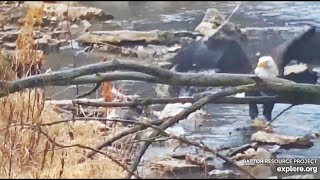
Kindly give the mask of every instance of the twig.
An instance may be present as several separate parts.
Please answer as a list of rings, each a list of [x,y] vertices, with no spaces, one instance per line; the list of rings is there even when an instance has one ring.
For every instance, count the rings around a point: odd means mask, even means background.
[[[98,83],[93,87],[95,88],[93,88],[87,92],[84,93],[77,96],[76,98],[82,98],[90,95],[94,92],[98,90],[102,83],[100,83],[102,82]]]
[[[42,131],[41,127],[37,126],[39,127],[37,128],[41,134],[43,134],[50,142],[56,146],[60,147],[61,148],[65,148],[78,147],[84,149],[90,150],[103,155],[107,157],[118,165],[126,171],[130,171],[127,167],[117,160],[115,159],[111,156],[106,153],[103,152],[93,148],[83,145],[79,144],[67,145],[63,145],[59,143],[58,143],[54,140],[46,133],[43,131]],[[135,174],[133,175],[140,179],[142,179],[136,174]]]
[[[54,94],[47,98],[53,99],[52,98],[54,97],[65,92],[70,89],[71,89],[70,85],[69,87],[67,87],[60,91]]]
[[[156,139],[161,137],[162,136],[157,136],[159,137],[152,138],[142,139],[129,142],[129,144],[134,143],[141,142],[142,141],[157,142],[166,141],[172,139],[172,137],[170,136],[166,138],[160,139]]]
[[[207,96],[200,99],[191,106],[181,112],[175,116],[166,121],[162,123],[159,127],[162,131],[173,125],[181,120],[186,118],[188,115],[197,110],[201,108],[205,105],[211,101],[215,99],[223,98],[223,97],[231,95],[242,92],[255,87],[256,86],[251,84],[249,85],[245,85],[236,87],[232,87],[224,89],[221,90],[217,92]],[[151,142],[144,142],[141,147],[139,151],[137,156],[133,162],[130,167],[131,172],[135,172],[139,164],[142,157],[147,149],[151,144]],[[148,137],[152,138],[155,137],[159,135],[159,131],[154,130],[152,134]],[[126,180],[127,179],[131,178],[132,174],[128,173],[126,176]]]
[[[108,146],[109,146],[114,142],[117,140],[130,134],[132,134],[145,129],[149,126],[141,125],[137,125],[137,126],[130,128],[119,133],[113,136],[108,139],[103,143],[94,149],[102,150],[101,149]],[[161,120],[157,121],[151,121],[148,123],[155,125],[159,125],[163,123],[163,121]],[[90,152],[87,156],[89,158],[93,157],[93,154],[94,156],[96,152],[92,151],[94,152]]]
[[[292,105],[288,107],[283,110],[269,122],[266,126],[267,127],[280,116],[285,112],[294,106],[296,106],[296,104],[292,104]]]
[[[50,126],[59,124],[68,122],[81,121],[99,121],[103,122],[110,121],[119,122],[130,123],[141,124],[141,123],[134,120],[117,119],[100,118],[98,117],[73,117],[75,118],[64,120],[56,121],[49,123],[39,124],[39,126]]]
[[[189,98],[138,98],[134,100],[131,102],[98,102],[87,100],[72,100],[73,104],[76,104],[84,106],[103,107],[131,107],[142,106],[146,106],[154,104],[160,104],[181,103],[193,103],[200,99],[201,98],[195,98],[191,97]],[[252,102],[259,103],[264,104],[262,103],[273,102],[282,103],[287,101],[283,98],[266,96],[256,97],[247,97],[240,98],[234,97],[226,97],[212,101],[212,102],[209,103],[221,104],[219,103],[226,104],[247,104]]]
[[[211,36],[213,36],[218,32],[229,22],[231,18],[238,9],[240,7],[241,3],[241,1],[235,8],[228,18],[219,26]]]
[[[73,113],[69,111],[68,111],[56,106],[53,106],[53,108],[57,111],[61,113],[70,114],[68,115],[73,115]]]
[[[239,170],[250,176],[252,178],[258,179],[257,178],[257,177],[243,168],[237,165],[234,161],[223,155],[219,153],[215,150],[206,146],[203,142],[199,143],[195,142],[196,141],[191,141],[184,137],[173,135],[175,134],[170,134],[161,129],[160,127],[145,123],[145,125],[160,131],[160,133],[166,136],[168,136],[174,139],[178,140],[183,143],[197,147],[207,152],[210,152],[235,167]]]

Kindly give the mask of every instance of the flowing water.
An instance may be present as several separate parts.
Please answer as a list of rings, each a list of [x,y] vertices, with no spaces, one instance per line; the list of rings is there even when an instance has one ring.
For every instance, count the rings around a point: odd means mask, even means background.
[[[242,1],[240,7],[230,20],[248,30],[249,44],[245,49],[252,60],[256,52],[266,52],[287,38],[298,33],[301,33],[307,24],[319,25],[320,21],[320,2],[303,1],[299,2],[275,2],[271,1],[263,2],[246,2]],[[217,1],[213,2],[204,2],[199,1],[195,2],[171,1],[129,2],[122,1],[118,2],[107,1],[105,2],[81,2],[89,5],[101,8],[115,16],[115,20],[126,29],[143,30],[187,30],[192,31],[201,21],[207,8],[216,8],[227,17],[240,2],[221,2]],[[218,147],[236,146],[249,142],[250,136],[252,132],[245,130],[236,130],[237,128],[248,127],[251,122],[248,113],[248,109],[247,105],[208,105],[205,110],[210,113],[210,120],[205,122],[204,128],[200,131],[192,133],[194,138],[202,139],[204,143],[210,146],[220,148]],[[301,105],[292,108],[277,119],[273,124],[275,131],[285,134],[301,136],[313,132],[319,132],[320,126],[320,110],[319,106],[313,105]],[[77,66],[97,62],[99,55],[93,56],[73,56],[74,52],[80,49],[68,50],[50,54],[47,66],[55,70],[73,67],[74,58]],[[308,149],[303,149],[281,150],[278,157],[307,158],[316,158],[320,156],[320,142],[316,140],[314,146]],[[130,84],[132,88],[131,93],[137,93],[145,97],[153,97],[154,93],[153,86],[142,82]],[[153,157],[172,150],[173,149],[159,148],[155,147],[147,151],[146,157]],[[76,91],[75,87],[71,87],[60,94],[55,96],[56,99],[74,97]],[[274,116],[290,105],[284,104],[276,104],[272,115]],[[94,28],[98,30],[107,30],[103,23],[94,24]],[[60,87],[58,88],[48,88],[49,93],[53,94],[64,89]],[[91,86],[86,86],[87,90]]]

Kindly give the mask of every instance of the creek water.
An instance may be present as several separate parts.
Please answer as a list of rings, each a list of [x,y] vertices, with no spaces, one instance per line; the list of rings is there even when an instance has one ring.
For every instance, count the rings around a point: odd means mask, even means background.
[[[230,21],[240,25],[247,30],[249,41],[248,46],[244,49],[255,64],[254,55],[258,52],[267,52],[287,38],[302,32],[307,24],[319,25],[320,21],[320,2],[311,2],[305,1],[297,2],[285,1],[287,2],[271,1],[248,2],[242,1],[238,10],[233,16]],[[187,30],[192,31],[201,21],[205,13],[208,8],[216,8],[226,16],[230,15],[235,6],[241,2],[232,1],[214,2],[196,1],[192,2],[176,1],[160,1],[138,2],[89,1],[80,3],[100,8],[114,15],[115,21],[122,25],[123,29],[144,30]],[[204,109],[209,113],[210,118],[204,122],[203,128],[192,133],[193,138],[202,140],[206,145],[217,148],[241,145],[250,141],[251,132],[247,130],[235,130],[237,129],[249,126],[252,122],[248,116],[248,105],[209,105]],[[275,131],[284,134],[298,136],[302,136],[314,132],[319,132],[320,128],[320,110],[319,106],[313,105],[301,105],[292,108],[277,119],[273,124]],[[48,61],[47,66],[55,70],[63,69],[72,67],[75,60],[77,66],[97,62],[102,55],[73,55],[80,49],[74,48],[51,53],[48,57]],[[303,149],[280,150],[278,157],[303,158],[316,158],[320,157],[320,143],[316,140],[311,148]],[[154,85],[140,82],[131,83],[131,88],[130,93],[136,93],[144,97],[154,97]],[[55,99],[70,98],[74,97],[76,91],[75,86],[64,90],[65,86],[64,87],[48,88],[48,93],[52,95],[58,92],[63,91],[63,92],[54,96]],[[153,147],[148,150],[144,158],[147,159],[172,151],[172,148],[158,147]],[[290,105],[284,104],[276,104],[273,111],[273,117]],[[93,27],[97,30],[108,30],[106,26],[102,23],[95,23]],[[88,90],[92,86],[84,86],[81,91]],[[260,106],[260,115],[262,110]]]

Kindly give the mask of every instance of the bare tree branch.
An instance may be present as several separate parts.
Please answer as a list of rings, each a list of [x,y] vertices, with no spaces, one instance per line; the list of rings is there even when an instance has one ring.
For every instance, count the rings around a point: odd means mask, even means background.
[[[242,92],[255,87],[255,84],[251,84],[249,85],[245,85],[236,87],[232,87],[224,89],[221,90],[217,92],[202,98],[197,101],[191,106],[181,112],[175,116],[169,119],[162,123],[159,127],[162,131],[173,125],[181,120],[186,118],[188,115],[197,110],[201,108],[205,105],[211,101],[215,99],[223,98],[223,97],[231,95]],[[135,172],[139,164],[142,157],[147,149],[151,144],[153,142],[144,142],[141,146],[140,150],[138,152],[137,156],[134,161],[131,165],[130,168],[130,172],[126,176],[127,179],[131,178],[132,174],[131,172]],[[150,136],[149,137],[149,138],[153,138],[158,136],[161,133],[155,129]]]
[[[102,83],[97,83],[92,89],[87,92],[83,93],[84,94],[77,95],[77,98],[82,98],[90,95],[96,91],[98,90]]]
[[[103,143],[94,149],[100,150],[105,147],[109,146],[114,142],[117,140],[121,139],[121,138],[126,136],[137,132],[143,130],[147,128],[149,126],[142,125],[139,125],[135,126],[126,130],[124,130],[117,134],[113,136],[108,139]],[[161,120],[157,120],[159,121],[150,121],[149,124],[158,125],[162,124],[164,122]],[[89,158],[93,157],[96,153],[97,152],[92,151],[86,156]]]
[[[175,73],[152,65],[141,65],[131,62],[112,60],[114,61],[103,62],[84,66],[68,70],[60,71],[49,74],[44,74],[36,75],[13,81],[0,81],[0,97],[22,90],[26,88],[31,88],[39,86],[57,86],[73,84],[97,83],[109,80],[137,80],[149,82],[179,86],[197,86],[206,87],[229,86],[235,86],[254,83],[253,76],[245,74],[227,74],[219,73],[211,75]],[[273,90],[279,93],[285,94],[290,93],[289,95],[306,93],[314,98],[306,98],[313,103],[320,101],[320,86],[318,85],[304,84],[296,83],[282,79],[276,78],[270,79],[262,79],[266,82],[267,86],[259,86],[259,90]],[[108,71],[114,71],[116,70],[126,70],[140,72],[140,74],[132,74],[136,76],[132,76],[128,73],[126,74],[122,74],[122,77],[116,77],[120,74],[100,74],[89,77],[80,77]]]
[[[126,171],[130,171],[127,166],[123,164],[111,156],[106,153],[103,152],[87,146],[79,144],[67,145],[63,145],[59,143],[58,143],[53,139],[46,133],[42,130],[40,126],[37,127],[39,128],[37,128],[41,134],[43,134],[50,142],[56,146],[60,147],[61,148],[65,148],[78,147],[84,149],[90,150],[103,155],[107,157],[122,168]],[[140,179],[142,179],[139,176],[133,172],[129,172],[132,173],[134,173],[133,175]]]
[[[249,172],[245,169],[239,166],[232,160],[225,156],[221,154],[215,150],[203,144],[195,142],[196,141],[191,141],[184,137],[177,136],[173,134],[170,134],[161,129],[160,127],[152,125],[153,124],[143,123],[147,126],[155,129],[159,131],[162,135],[167,136],[172,139],[174,139],[178,140],[183,143],[193,146],[197,147],[205,151],[210,152],[216,156],[222,159],[244,173],[252,178],[258,179],[259,178]]]
[[[136,124],[142,124],[138,121],[134,120],[118,119],[98,118],[100,117],[75,117],[71,119],[62,120],[58,121],[55,121],[48,123],[39,124],[39,126],[50,126],[59,124],[63,123],[79,121],[96,121],[105,122],[109,121],[120,122]],[[142,125],[144,125],[143,123]]]
[[[94,99],[81,100],[75,99],[77,100],[72,100],[72,103],[84,106],[103,107],[130,107],[143,106],[147,106],[155,104],[159,104],[180,103],[193,103],[200,99],[200,98],[189,97],[187,98],[179,98],[173,97],[175,98],[138,98],[136,99],[131,102],[104,102],[98,101]],[[254,102],[254,103],[261,104],[269,102],[282,103],[294,103],[289,101],[291,100],[289,99],[273,96],[267,96],[253,97],[247,96],[249,97],[226,97],[209,102],[210,103],[221,104],[246,104]],[[68,102],[65,103],[69,103],[69,100]]]

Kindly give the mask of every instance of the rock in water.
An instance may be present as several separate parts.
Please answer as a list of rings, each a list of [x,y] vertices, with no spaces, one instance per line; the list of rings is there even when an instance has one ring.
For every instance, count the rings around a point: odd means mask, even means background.
[[[223,24],[226,19],[225,18],[217,9],[211,8],[209,9],[207,9],[207,10],[204,17],[202,21],[195,29],[195,31],[199,32],[205,36],[206,37],[210,37],[214,34],[215,34],[220,25]],[[241,41],[245,42],[247,41],[247,37],[244,31],[240,31],[242,30],[234,24],[230,22],[227,22],[223,27],[216,35],[221,36],[231,36],[235,37]]]
[[[263,131],[259,131],[251,135],[251,141],[262,143],[271,144],[277,144],[281,146],[282,147],[290,148],[295,147],[309,147],[313,145],[313,143],[308,138],[304,137],[297,137],[285,135],[276,134],[272,133],[268,133]]]
[[[151,162],[148,166],[151,169],[152,173],[152,178],[165,178],[170,177],[181,178],[194,177],[192,178],[199,176],[199,174],[203,174],[205,170],[213,170],[214,166],[215,165],[207,165],[207,167],[203,167],[198,165],[189,163],[185,160],[177,159],[169,157],[162,157],[161,159],[157,159]]]
[[[252,148],[251,148],[241,153],[239,153],[232,157],[232,160],[235,160],[238,165],[244,168],[248,171],[252,173],[254,175],[260,178],[266,178],[271,176],[272,174],[272,167],[269,165],[271,164],[255,163],[249,163],[251,159],[252,160],[259,160],[263,161],[266,159],[270,159],[274,156],[269,151],[263,148],[257,148],[256,150]]]
[[[225,19],[220,13],[217,9],[211,8],[209,9],[207,9],[207,10],[204,17],[202,21],[195,29],[195,31],[197,31],[204,35],[205,36],[209,37],[212,36],[213,32],[214,33],[216,32],[214,30],[218,28],[223,22]]]

